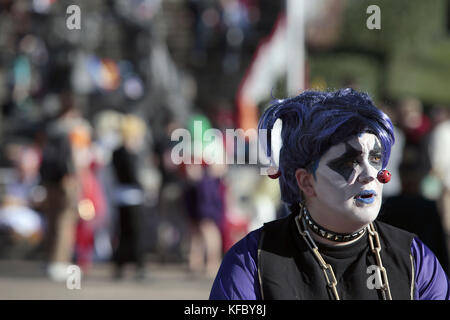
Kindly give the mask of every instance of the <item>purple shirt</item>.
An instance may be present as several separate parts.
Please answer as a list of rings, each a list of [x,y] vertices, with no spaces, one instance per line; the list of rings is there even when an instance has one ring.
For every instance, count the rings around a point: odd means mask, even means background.
[[[258,278],[257,265],[257,252],[260,235],[262,227],[251,232],[245,237],[233,246],[226,254],[216,277],[214,281],[210,295],[210,300],[261,300],[260,289]],[[450,282],[436,257],[428,247],[416,237],[412,240],[411,251],[415,265],[415,300],[450,300]]]

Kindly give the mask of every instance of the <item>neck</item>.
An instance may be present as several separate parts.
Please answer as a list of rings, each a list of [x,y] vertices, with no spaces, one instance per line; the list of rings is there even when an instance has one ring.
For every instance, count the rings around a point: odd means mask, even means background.
[[[365,231],[366,225],[362,226],[359,228],[350,232],[337,232],[332,229],[325,227],[318,223],[313,219],[305,206],[303,205],[301,215],[302,213],[306,226],[312,231],[313,237],[317,240],[322,243],[336,245],[345,245],[350,244],[356,241],[363,236]]]
[[[324,237],[318,235],[309,227],[308,228],[308,229],[314,232],[310,232],[311,235],[314,239],[316,241],[323,244],[339,247],[349,245],[355,242],[356,242],[364,236],[365,232],[364,232],[356,238],[352,240],[348,241],[341,242],[337,242],[323,238]]]
[[[368,224],[363,222],[350,219],[345,215],[333,212],[331,208],[324,208],[318,207],[313,203],[308,203],[306,205],[309,217],[318,225],[326,229],[335,233],[346,234],[352,234],[364,228]]]

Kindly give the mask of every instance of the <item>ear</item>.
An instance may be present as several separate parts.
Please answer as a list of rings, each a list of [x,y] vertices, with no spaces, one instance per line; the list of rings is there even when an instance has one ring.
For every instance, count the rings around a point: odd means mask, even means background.
[[[317,196],[316,195],[313,185],[313,175],[306,170],[307,169],[300,168],[298,169],[297,169],[295,173],[296,179],[298,186],[305,196],[309,198]]]

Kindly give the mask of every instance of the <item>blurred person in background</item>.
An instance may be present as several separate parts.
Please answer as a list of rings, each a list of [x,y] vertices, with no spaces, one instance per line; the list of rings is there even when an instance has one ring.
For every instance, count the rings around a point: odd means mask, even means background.
[[[38,187],[39,179],[40,153],[36,147],[28,144],[20,144],[11,143],[6,148],[13,166],[12,178],[6,181],[2,181],[5,185],[1,196],[0,209],[0,231],[2,239],[0,242],[0,255],[8,257],[26,257],[36,249],[41,242],[44,232],[44,222],[39,211],[39,205],[42,198],[42,188]],[[6,178],[2,176],[2,180]]]
[[[435,117],[436,121],[436,125],[431,133],[429,148],[429,153],[431,164],[431,169],[430,176],[436,179],[439,186],[437,196],[441,217],[446,235],[447,247],[450,250],[450,116],[448,111],[441,110],[439,117]]]
[[[428,116],[424,112],[422,102],[415,98],[406,98],[401,100],[397,108],[398,116],[397,114],[399,127],[403,132],[405,138],[403,154],[403,160],[407,162],[413,161],[418,163],[425,172],[429,169],[430,165],[427,149],[428,141],[428,135],[431,129],[431,122]]]
[[[136,279],[142,279],[146,277],[145,262],[145,250],[143,241],[144,225],[144,216],[143,205],[145,196],[139,174],[139,156],[143,149],[146,130],[146,124],[141,119],[134,115],[128,114],[121,117],[120,124],[120,131],[122,139],[122,145],[115,150],[112,155],[112,163],[117,181],[116,192],[116,203],[118,210],[117,228],[115,237],[113,258],[115,265],[115,269],[114,278],[121,279],[124,275],[124,268],[127,263],[133,263],[136,268]]]
[[[75,263],[80,266],[84,273],[88,271],[92,263],[94,252],[95,237],[97,232],[103,225],[107,214],[105,200],[102,186],[97,177],[97,163],[92,147],[92,128],[85,123],[81,123],[73,128],[69,134],[70,141],[73,149],[75,170],[80,186],[80,197],[77,208],[80,218],[77,224],[76,231],[75,254]]]
[[[221,230],[225,212],[225,186],[222,180],[224,173],[225,166],[220,164],[213,164],[209,165],[201,164],[189,164],[185,166],[187,181],[185,195],[186,207],[190,222],[190,236],[189,269],[194,274],[205,274],[209,277],[213,277],[219,268],[222,256],[222,237]]]
[[[186,180],[184,196],[190,228],[189,269],[193,274],[204,274],[209,277],[213,277],[219,267],[222,256],[223,225],[226,209],[226,187],[223,179],[227,171],[224,160],[225,150],[223,141],[220,136],[216,136],[211,140],[206,140],[206,131],[212,129],[210,119],[202,114],[194,114],[188,123],[188,128],[191,134],[193,146],[200,145],[203,153],[199,154],[194,151],[190,156],[193,161],[193,164],[185,164],[184,168],[186,176]]]
[[[222,252],[226,252],[238,241],[248,233],[252,218],[260,222],[258,212],[267,219],[267,213],[271,211],[271,206],[266,210],[266,208],[253,206],[254,202],[252,198],[260,196],[267,200],[265,191],[269,191],[264,183],[256,184],[262,188],[252,188],[252,182],[259,178],[251,179],[255,176],[251,166],[239,168],[235,166],[228,167],[223,167],[226,171],[221,178],[224,186],[224,203],[225,209],[220,228],[222,236]],[[232,107],[232,103],[224,99],[218,99],[210,115],[214,125],[222,133],[223,139],[222,144],[217,141],[216,148],[220,148],[224,154],[225,159],[234,159],[242,155],[237,152],[240,136],[236,140],[227,138],[227,129],[235,130],[235,119],[236,115]],[[243,188],[247,190],[247,194],[242,192]],[[242,205],[243,201],[246,205]],[[246,183],[243,183],[245,179]]]
[[[185,214],[179,209],[184,206],[183,191],[184,180],[180,173],[180,168],[174,164],[171,158],[171,154],[173,147],[178,143],[170,138],[173,131],[181,127],[181,123],[173,118],[171,112],[167,111],[164,117],[162,130],[154,133],[155,138],[155,142],[153,146],[153,162],[160,174],[160,180],[157,201],[157,217],[158,221],[156,245],[156,250],[160,261],[165,262],[171,258],[182,259],[182,239],[187,235]]]
[[[56,281],[65,281],[67,274],[67,267],[71,263],[74,251],[76,225],[78,221],[78,216],[77,207],[79,196],[79,185],[75,173],[70,142],[66,135],[57,135],[49,136],[43,150],[43,157],[40,169],[41,183],[46,191],[46,196],[42,206],[42,210],[46,218],[46,231],[45,238],[48,266],[47,271],[50,278]]]
[[[84,161],[85,154],[78,153],[78,144],[87,139],[85,135],[77,135],[76,132],[82,128],[89,128],[89,123],[82,116],[74,96],[71,91],[63,91],[60,95],[60,110],[58,116],[48,124],[46,132],[46,140],[43,148],[41,165],[40,169],[41,183],[47,192],[42,209],[47,219],[46,239],[48,254],[48,274],[51,279],[57,281],[65,281],[67,276],[67,267],[72,263],[75,252],[77,236],[77,227],[79,220],[79,206],[82,193],[82,185],[78,171],[80,162]]]
[[[426,173],[417,163],[413,162],[407,163],[403,162],[399,168],[400,177],[402,185],[402,190],[401,194],[388,198],[384,203],[380,215],[379,220],[408,231],[417,234],[420,238],[435,254],[442,266],[445,272],[449,275],[449,259],[445,234],[441,219],[436,202],[425,198],[421,193],[421,182]]]

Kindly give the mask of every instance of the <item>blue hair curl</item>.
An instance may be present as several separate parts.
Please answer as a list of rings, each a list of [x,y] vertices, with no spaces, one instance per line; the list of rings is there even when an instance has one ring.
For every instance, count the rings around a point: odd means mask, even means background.
[[[275,122],[279,117],[282,121],[281,137],[282,143],[279,160],[281,199],[289,205],[296,204],[302,200],[295,176],[295,171],[299,168],[304,168],[313,173],[322,155],[332,146],[346,141],[354,135],[368,132],[376,135],[382,144],[382,167],[385,168],[389,160],[391,148],[395,141],[392,123],[388,116],[374,105],[368,94],[356,91],[350,88],[330,92],[306,91],[295,97],[277,101],[268,108],[262,115],[257,128],[268,130],[266,154],[271,158],[271,131]]]

